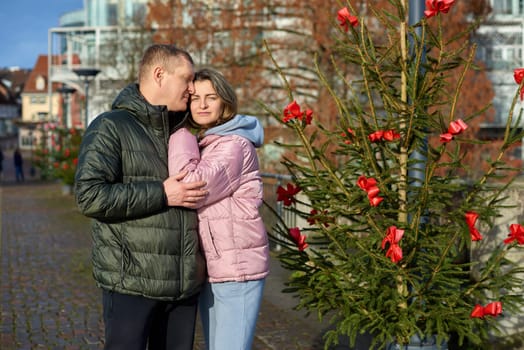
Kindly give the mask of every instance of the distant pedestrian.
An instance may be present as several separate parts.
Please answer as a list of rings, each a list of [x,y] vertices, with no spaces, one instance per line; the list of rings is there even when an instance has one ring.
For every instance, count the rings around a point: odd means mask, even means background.
[[[14,160],[15,172],[16,180],[17,182],[21,182],[25,181],[23,167],[23,158],[19,149],[20,148],[16,148],[14,152]]]

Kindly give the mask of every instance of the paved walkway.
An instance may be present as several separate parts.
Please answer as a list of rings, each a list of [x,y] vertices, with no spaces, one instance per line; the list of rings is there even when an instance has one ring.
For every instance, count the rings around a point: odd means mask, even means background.
[[[101,319],[101,293],[95,286],[91,274],[89,221],[78,212],[71,195],[62,195],[60,185],[29,178],[27,171],[25,183],[15,183],[9,157],[3,164],[6,169],[0,191],[0,302],[0,350],[29,349],[102,349],[103,327]],[[323,328],[312,318],[306,318],[302,313],[292,310],[293,300],[290,295],[281,293],[286,273],[276,261],[272,261],[272,272],[267,281],[265,295],[261,309],[253,350],[319,350],[323,348],[320,339]],[[196,333],[195,350],[204,349],[200,330]]]

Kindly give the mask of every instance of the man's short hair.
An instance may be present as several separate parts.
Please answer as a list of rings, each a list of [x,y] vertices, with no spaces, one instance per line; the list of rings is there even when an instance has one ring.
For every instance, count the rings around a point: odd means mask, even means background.
[[[159,65],[163,67],[167,71],[173,74],[173,68],[170,59],[174,57],[177,58],[184,58],[192,64],[194,64],[193,60],[190,54],[186,51],[174,45],[164,44],[153,44],[146,49],[143,56],[139,66],[138,78],[140,82],[150,68],[155,65]]]

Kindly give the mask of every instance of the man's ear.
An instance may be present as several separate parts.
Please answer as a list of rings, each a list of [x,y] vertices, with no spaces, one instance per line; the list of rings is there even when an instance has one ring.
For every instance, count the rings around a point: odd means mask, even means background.
[[[165,73],[163,68],[159,66],[158,66],[153,69],[153,78],[155,82],[159,85],[161,85],[162,81],[163,78]]]

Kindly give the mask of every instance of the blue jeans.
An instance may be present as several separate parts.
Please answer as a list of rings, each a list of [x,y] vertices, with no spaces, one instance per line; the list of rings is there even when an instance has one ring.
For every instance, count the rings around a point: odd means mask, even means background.
[[[250,350],[254,337],[257,319],[259,311],[265,283],[265,279],[242,282],[206,283],[205,284],[201,293],[199,303],[200,313],[207,350]]]

